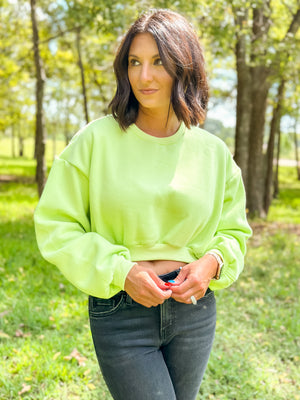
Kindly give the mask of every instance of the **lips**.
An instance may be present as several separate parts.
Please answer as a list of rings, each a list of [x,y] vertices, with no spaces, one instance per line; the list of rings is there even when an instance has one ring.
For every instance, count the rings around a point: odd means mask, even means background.
[[[140,89],[139,92],[145,95],[150,95],[155,93],[159,90],[158,89],[154,89],[150,88],[148,89]]]

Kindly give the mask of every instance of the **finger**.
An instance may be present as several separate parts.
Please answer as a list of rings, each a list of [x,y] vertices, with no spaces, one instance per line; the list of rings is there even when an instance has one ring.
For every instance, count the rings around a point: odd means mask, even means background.
[[[185,265],[185,267],[181,269],[178,275],[175,280],[176,284],[177,285],[181,285],[186,279],[188,275],[188,271],[189,272],[187,267]]]
[[[171,297],[172,293],[172,289],[173,285],[172,285],[167,282],[165,282],[158,277],[152,270],[149,274],[153,281],[156,286],[152,288],[153,292],[152,293],[155,297],[159,303],[157,304],[162,304],[164,300],[165,300]],[[160,300],[162,300],[162,301],[158,301]]]
[[[191,303],[191,296],[194,295],[195,298],[198,299],[196,295],[191,293],[193,293],[192,291],[190,292],[184,293],[182,294],[172,293],[172,297],[175,301],[188,304]]]
[[[185,296],[179,296],[173,293],[172,296],[173,299],[178,302],[188,304],[193,304],[192,297],[193,296],[197,302],[202,296],[193,295],[189,296],[183,295]]]
[[[163,303],[166,299],[171,297],[172,293],[173,292],[169,290],[168,293],[166,293],[167,298],[166,298],[162,296],[158,297],[153,295],[153,293],[147,293],[143,292],[141,293],[137,293],[133,298],[137,303],[141,304],[146,307],[154,307],[159,305]]]
[[[150,271],[149,274],[151,278],[154,282],[156,286],[160,288],[160,289],[164,291],[169,288],[170,288],[170,285],[165,282],[157,276],[154,272],[155,271]]]
[[[197,288],[193,287],[182,293],[178,293],[174,290],[173,289],[172,298],[175,300],[180,302],[187,303],[187,304],[192,303],[191,297],[194,296],[196,300],[202,299],[201,298],[205,295],[207,288],[207,286],[203,287],[205,288]]]
[[[161,284],[160,281],[163,283],[154,272],[150,271],[149,274],[149,278],[147,281],[146,293],[145,294],[154,306],[155,305],[162,304],[166,299],[170,298],[172,294],[172,290]]]
[[[158,287],[154,281],[153,276],[155,279],[155,274],[149,273],[152,271],[143,271],[139,275],[137,279],[127,280],[127,284],[125,287],[125,289],[129,295],[133,298],[133,300],[147,307],[156,306],[163,303],[166,299],[171,297],[173,291],[169,290],[163,290]]]
[[[185,293],[189,290],[193,288],[193,283],[190,279],[186,278],[181,284],[178,284],[177,282],[171,286],[173,292],[177,294],[181,295]],[[196,290],[196,287],[195,288]]]
[[[172,287],[172,290],[176,293],[180,294],[186,292],[191,289],[195,292],[200,291],[198,292],[206,291],[207,288],[210,282],[210,279],[204,279],[200,278],[197,274],[193,273],[189,273],[186,278],[182,284]]]
[[[171,297],[172,293],[171,289],[166,291],[161,291],[163,292],[163,296],[154,296],[153,293],[151,293],[147,295],[143,294],[144,295],[140,297],[135,300],[136,301],[143,305],[147,307],[155,307],[159,305],[164,303],[164,301]]]

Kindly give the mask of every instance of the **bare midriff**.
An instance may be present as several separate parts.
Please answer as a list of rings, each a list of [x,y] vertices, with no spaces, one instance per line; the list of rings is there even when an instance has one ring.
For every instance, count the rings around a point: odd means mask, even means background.
[[[169,260],[150,260],[148,261],[135,261],[140,265],[149,268],[150,268],[158,275],[160,275],[168,273],[177,269],[187,264],[187,263],[179,261]]]

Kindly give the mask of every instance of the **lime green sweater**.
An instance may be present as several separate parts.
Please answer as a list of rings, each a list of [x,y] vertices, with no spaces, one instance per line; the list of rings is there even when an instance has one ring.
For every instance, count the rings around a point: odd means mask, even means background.
[[[91,122],[74,136],[72,141],[54,162],[42,196],[35,212],[35,222],[37,241],[41,252],[45,259],[56,265],[73,284],[86,293],[107,299],[123,289],[127,274],[137,260],[172,260],[191,262],[201,257],[208,251],[214,249],[222,254],[224,261],[220,280],[210,282],[210,289],[215,290],[227,287],[237,279],[243,268],[243,260],[246,249],[245,241],[252,233],[245,216],[245,194],[240,172],[225,144],[215,136],[196,127],[187,130],[183,123],[174,136],[159,138],[143,133],[136,125],[131,125],[125,133],[111,115]]]

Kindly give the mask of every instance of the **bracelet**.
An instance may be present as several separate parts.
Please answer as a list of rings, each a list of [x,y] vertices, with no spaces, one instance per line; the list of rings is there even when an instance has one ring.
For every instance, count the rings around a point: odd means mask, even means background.
[[[214,257],[216,260],[218,264],[218,266],[216,274],[213,279],[218,280],[220,279],[221,270],[223,266],[224,263],[223,260],[219,254],[213,251],[210,251],[205,254],[208,254]]]

